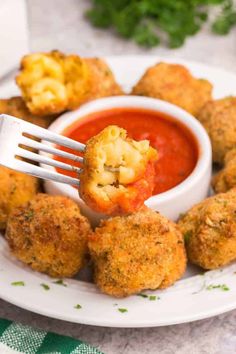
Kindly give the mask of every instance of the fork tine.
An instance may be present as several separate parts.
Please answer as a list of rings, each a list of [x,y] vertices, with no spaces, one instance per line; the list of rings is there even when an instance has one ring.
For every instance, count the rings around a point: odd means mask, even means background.
[[[46,129],[40,127],[33,124],[17,118],[13,117],[9,115],[2,114],[1,113],[0,118],[7,118],[9,122],[17,124],[23,133],[27,133],[36,137],[40,139],[44,140],[60,145],[76,150],[82,152],[85,150],[85,145],[83,144],[68,138],[52,132]]]
[[[56,167],[66,170],[71,171],[78,173],[82,170],[81,169],[75,166],[70,165],[53,159],[49,158],[45,156],[39,155],[38,154],[25,149],[19,147],[16,151],[16,155],[20,157],[26,158],[37,162]]]
[[[26,137],[22,136],[20,139],[20,144],[45,152],[50,154],[63,157],[69,159],[73,160],[73,161],[82,163],[83,162],[83,158],[79,156],[60,150],[52,147],[46,144],[41,143]]]
[[[79,186],[79,181],[77,178],[73,178],[53,171],[47,170],[41,167],[31,164],[27,162],[15,159],[14,161],[14,165],[12,166],[9,165],[8,167],[20,172],[21,172],[37,177],[49,180],[53,180],[60,183],[64,183]]]

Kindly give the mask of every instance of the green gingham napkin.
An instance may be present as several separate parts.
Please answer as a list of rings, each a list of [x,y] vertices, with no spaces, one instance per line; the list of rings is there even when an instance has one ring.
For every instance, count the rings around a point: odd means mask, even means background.
[[[41,330],[34,329],[30,327],[19,324],[14,323],[8,320],[0,319],[0,354],[17,354],[21,353],[28,354],[102,354],[100,351],[93,347],[78,340],[69,337],[58,335],[54,333],[48,333]]]

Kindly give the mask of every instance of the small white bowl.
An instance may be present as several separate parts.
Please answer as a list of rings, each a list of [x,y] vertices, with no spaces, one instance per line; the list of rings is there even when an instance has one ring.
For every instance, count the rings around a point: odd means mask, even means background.
[[[191,207],[205,198],[208,194],[211,176],[212,162],[211,144],[208,136],[205,130],[199,122],[190,114],[178,107],[167,102],[151,98],[139,96],[118,96],[116,97],[111,97],[95,100],[82,106],[77,110],[64,114],[54,121],[48,130],[61,134],[70,126],[77,121],[89,114],[114,108],[120,108],[124,107],[135,108],[140,108],[164,113],[172,117],[186,126],[192,133],[195,137],[198,144],[199,152],[199,157],[196,166],[190,175],[181,183],[175,187],[165,192],[153,196],[147,200],[145,204],[149,207],[161,213],[170,219],[176,220],[180,214],[185,212]],[[45,188],[48,194],[52,194],[69,196],[79,204],[83,213],[95,224],[104,216],[100,214],[96,213],[86,206],[80,198],[76,189],[72,186],[51,181],[45,181]],[[49,169],[54,170],[53,166],[43,166]]]

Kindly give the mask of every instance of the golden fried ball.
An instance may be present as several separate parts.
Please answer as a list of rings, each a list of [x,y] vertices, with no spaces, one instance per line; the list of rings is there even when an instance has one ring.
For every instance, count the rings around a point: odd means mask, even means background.
[[[6,238],[9,244],[11,251],[19,260],[28,265],[34,270],[45,273],[53,277],[71,277],[77,273],[85,263],[87,248],[88,235],[92,232],[88,221],[85,217],[81,215],[78,205],[73,201],[66,197],[60,196],[52,196],[44,194],[39,194],[26,204],[15,209],[11,214],[9,218],[6,233]]]
[[[206,80],[193,77],[187,68],[178,64],[170,64],[161,62],[147,69],[147,70],[139,81],[134,87],[132,91],[132,95],[139,95],[152,97],[167,101],[184,109],[193,115],[197,115],[203,105],[212,98],[212,84]]]
[[[226,153],[224,167],[221,171],[214,176],[212,180],[212,186],[215,192],[217,193],[221,193],[226,192],[231,189],[231,188],[236,187],[236,149],[233,149]]]
[[[182,217],[178,223],[185,239],[188,258],[193,263],[205,269],[214,269],[227,264],[236,259],[236,189],[232,189],[231,191],[213,196],[196,205]]]
[[[207,103],[202,109],[197,117],[203,125],[207,131],[211,140],[213,152],[213,161],[220,164],[223,164],[226,153],[231,150],[236,146],[236,97],[227,97],[222,99],[217,100],[213,100]]]
[[[10,212],[15,208],[29,201],[35,196],[38,191],[39,187],[39,183],[37,178],[18,172],[12,170],[5,167],[0,166],[0,229],[5,229]]]
[[[27,106],[32,113],[36,115],[45,115],[59,113],[69,109],[73,109],[77,108],[83,103],[95,98],[116,95],[123,93],[121,89],[117,83],[107,64],[103,60],[94,58],[92,59],[85,59],[75,55],[65,55],[57,51],[52,51],[48,53],[36,53],[27,55],[22,59],[21,66],[21,70],[16,79],[17,84],[21,90],[23,98],[26,102]]]
[[[11,115],[42,127],[44,128],[48,128],[48,127],[55,118],[55,116],[51,116],[41,117],[33,115],[29,110],[26,105],[24,101],[21,97],[10,97],[12,98],[4,99],[0,99],[0,114],[6,114]]]
[[[98,212],[110,215],[119,215],[133,212],[139,209],[152,194],[154,187],[155,170],[154,165],[157,158],[157,151],[149,146],[149,141],[145,140],[137,142],[127,137],[127,131],[116,126],[108,126],[97,135],[93,137],[87,142],[84,157],[83,169],[80,175],[80,186],[79,190],[80,196],[90,208]]]
[[[166,288],[171,285],[183,275],[186,265],[186,258],[184,244],[182,235],[175,224],[158,213],[146,208],[146,209],[127,216],[117,217],[102,221],[100,226],[96,228],[94,234],[89,237],[89,246],[90,254],[94,264],[94,276],[95,282],[102,292],[117,297],[124,297],[129,295],[138,293],[143,290],[148,289]]]

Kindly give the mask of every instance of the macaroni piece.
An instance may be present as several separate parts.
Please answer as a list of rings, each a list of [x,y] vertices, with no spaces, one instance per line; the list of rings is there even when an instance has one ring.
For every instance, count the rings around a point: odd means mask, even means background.
[[[149,146],[149,142],[145,140],[138,142],[128,138],[125,130],[115,126],[109,126],[96,136],[90,139],[87,144],[84,159],[84,166],[80,176],[80,197],[93,209],[104,214],[115,215],[129,213],[136,211],[143,205],[144,201],[152,195],[154,184],[154,164],[157,158],[157,151]]]
[[[18,85],[22,92],[22,95],[30,112],[36,115],[48,115],[62,112],[69,109],[74,109],[78,107],[83,103],[94,98],[113,95],[121,94],[122,92],[118,84],[116,83],[113,75],[104,61],[95,58],[89,59],[83,59],[76,55],[65,55],[57,51],[53,51],[49,53],[37,53],[28,55],[23,58],[21,64],[21,70],[16,79]]]

